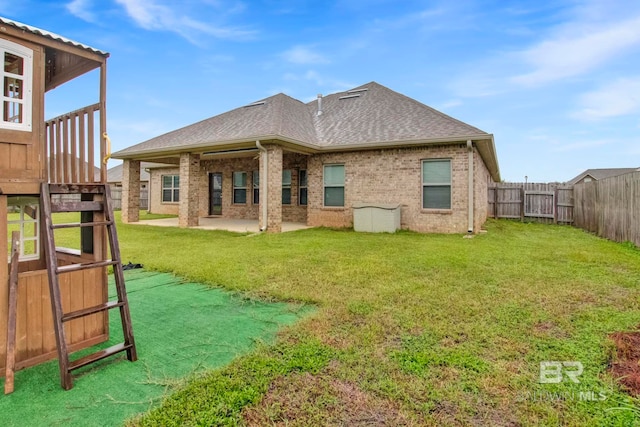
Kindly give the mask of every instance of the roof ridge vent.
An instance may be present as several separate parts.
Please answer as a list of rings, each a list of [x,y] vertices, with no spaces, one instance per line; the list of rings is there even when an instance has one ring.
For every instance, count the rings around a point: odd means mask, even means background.
[[[368,91],[368,88],[366,87],[364,88],[350,90],[346,93],[352,94],[364,92]]]
[[[252,107],[257,106],[258,106],[266,104],[266,101],[258,101],[244,106],[244,108]]]
[[[340,100],[346,99],[357,98],[361,96],[360,92],[355,94],[345,95],[338,98]]]

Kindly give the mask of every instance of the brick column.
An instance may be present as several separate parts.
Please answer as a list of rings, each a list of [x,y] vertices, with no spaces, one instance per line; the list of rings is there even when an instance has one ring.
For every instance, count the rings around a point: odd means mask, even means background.
[[[188,227],[197,226],[199,222],[198,214],[199,202],[198,192],[200,172],[200,159],[199,155],[190,153],[182,153],[180,156],[180,190],[179,213],[179,227]]]
[[[139,222],[140,196],[140,161],[134,160],[124,160],[123,164],[122,185],[121,206],[122,222],[125,223]]]
[[[263,160],[264,156],[261,156],[260,170],[261,178],[261,182],[268,182],[268,189],[267,194],[264,194],[262,183],[261,188],[260,203],[267,203],[267,232],[272,233],[279,233],[282,229],[282,179],[283,157],[282,147],[275,145],[264,145],[267,152],[268,162],[268,170],[265,171]]]

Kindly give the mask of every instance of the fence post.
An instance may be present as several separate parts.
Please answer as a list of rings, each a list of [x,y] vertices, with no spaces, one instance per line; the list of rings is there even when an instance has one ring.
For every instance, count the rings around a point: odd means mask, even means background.
[[[558,198],[559,192],[557,187],[555,188],[554,189],[554,200],[553,205],[554,203],[553,210],[553,216],[554,224],[557,224],[558,220]]]

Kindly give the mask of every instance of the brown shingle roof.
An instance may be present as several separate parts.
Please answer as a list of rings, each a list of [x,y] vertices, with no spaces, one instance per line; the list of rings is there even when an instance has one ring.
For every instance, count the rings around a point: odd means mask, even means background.
[[[244,149],[255,146],[255,140],[279,140],[309,152],[356,149],[375,147],[444,143],[474,140],[478,145],[478,149],[494,180],[501,179],[492,135],[449,116],[406,96],[391,90],[375,82],[371,82],[348,91],[332,94],[322,98],[322,114],[318,114],[318,99],[305,104],[284,94],[278,94],[167,133],[114,153],[113,158],[157,159],[163,156],[173,156],[180,152],[202,152],[220,150]]]
[[[591,176],[595,180],[599,180],[624,174],[634,172],[640,170],[640,168],[602,168],[600,169],[588,169],[583,172],[569,181],[567,182],[570,184],[574,184],[586,177]]]
[[[130,157],[137,154],[196,147],[206,148],[208,144],[213,145],[270,138],[281,138],[319,147],[342,146],[367,143],[389,143],[407,141],[478,137],[491,138],[489,134],[376,83],[372,82],[349,91],[332,94],[322,98],[322,115],[317,114],[318,100],[305,104],[284,94],[279,94],[164,134],[115,153],[113,157]]]
[[[343,145],[379,142],[396,142],[425,139],[431,140],[441,138],[464,137],[482,135],[489,136],[485,132],[444,114],[413,99],[389,89],[375,82],[371,82],[346,92],[333,94],[323,98],[322,103],[323,114],[315,116],[314,123],[317,130],[319,142],[324,145]],[[317,109],[317,100],[309,104],[313,109]]]
[[[122,163],[107,170],[107,183],[117,183],[122,182],[123,165]],[[146,169],[151,167],[166,166],[161,164],[146,162],[141,162],[140,167],[140,181],[149,181],[150,176]]]

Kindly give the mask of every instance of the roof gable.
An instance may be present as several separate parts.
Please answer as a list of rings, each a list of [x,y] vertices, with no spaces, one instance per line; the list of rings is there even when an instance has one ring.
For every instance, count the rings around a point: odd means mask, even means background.
[[[334,94],[322,98],[322,113],[314,117],[314,124],[318,134],[319,141],[324,145],[344,145],[370,143],[412,141],[426,139],[446,139],[458,137],[465,139],[470,136],[487,135],[487,133],[451,117],[417,101],[374,82],[371,82],[348,91]],[[307,104],[314,110],[318,110],[318,100]]]

